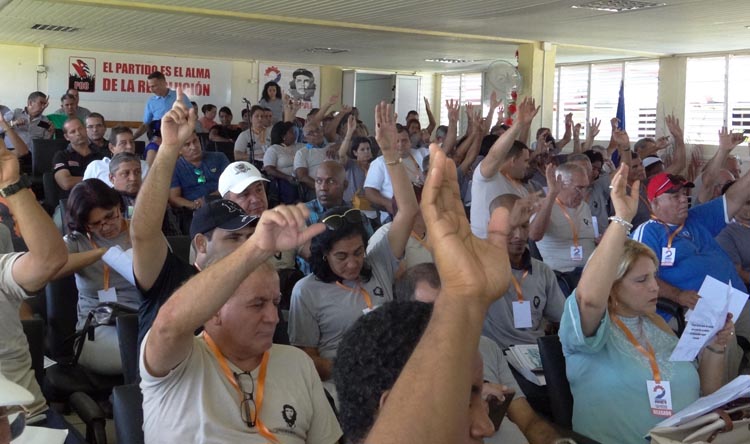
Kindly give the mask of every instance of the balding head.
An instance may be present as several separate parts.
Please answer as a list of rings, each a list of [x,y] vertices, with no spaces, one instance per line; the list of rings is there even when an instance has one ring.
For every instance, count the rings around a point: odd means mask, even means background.
[[[348,185],[346,178],[346,172],[344,168],[340,163],[328,160],[319,165],[316,172],[315,183],[316,196],[318,200],[325,209],[333,208],[344,204],[343,199],[344,192]]]

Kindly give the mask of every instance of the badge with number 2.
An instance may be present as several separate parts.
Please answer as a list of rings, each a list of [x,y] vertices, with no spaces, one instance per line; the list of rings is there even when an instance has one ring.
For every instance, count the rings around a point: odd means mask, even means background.
[[[584,247],[575,245],[570,247],[570,256],[572,260],[577,261],[582,261],[583,259],[583,248]]]
[[[671,390],[669,381],[661,381],[658,383],[653,380],[647,380],[647,388],[651,413],[656,416],[667,417],[671,416],[673,412],[672,409]]]
[[[663,247],[661,257],[661,266],[673,266],[675,262],[676,254],[676,248]]]

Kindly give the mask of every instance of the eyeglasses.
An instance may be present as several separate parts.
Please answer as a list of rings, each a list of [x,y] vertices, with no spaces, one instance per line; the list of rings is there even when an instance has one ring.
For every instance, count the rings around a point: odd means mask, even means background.
[[[108,213],[99,221],[92,223],[86,224],[89,231],[96,231],[101,229],[105,224],[109,224],[117,222],[119,219],[121,214],[119,208],[115,208]]]
[[[331,215],[323,219],[321,222],[326,225],[327,229],[334,231],[341,229],[345,223],[356,224],[362,224],[361,212],[357,209],[350,209],[340,215],[338,214]]]
[[[202,169],[200,168],[195,168],[194,171],[195,175],[198,176],[197,181],[198,184],[205,184],[207,180]]]
[[[235,379],[243,394],[243,398],[240,405],[242,420],[251,428],[255,427],[257,418],[257,410],[253,395],[254,391],[254,381],[251,374],[247,372],[240,373],[234,373]],[[246,387],[250,386],[250,392],[246,391]]]

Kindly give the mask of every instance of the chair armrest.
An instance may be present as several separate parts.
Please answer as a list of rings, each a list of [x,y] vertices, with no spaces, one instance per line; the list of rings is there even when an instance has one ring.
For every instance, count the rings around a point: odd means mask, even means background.
[[[107,444],[106,429],[106,418],[105,413],[101,407],[88,395],[82,392],[76,392],[71,395],[69,399],[71,407],[86,425],[86,439],[88,443],[103,444]]]

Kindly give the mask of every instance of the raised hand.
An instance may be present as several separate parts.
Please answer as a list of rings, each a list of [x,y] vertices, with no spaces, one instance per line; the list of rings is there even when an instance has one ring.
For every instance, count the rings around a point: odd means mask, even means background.
[[[588,129],[588,136],[593,139],[594,138],[598,135],[600,131],[599,127],[600,127],[601,122],[600,120],[596,118],[592,118],[589,124]]]
[[[376,140],[381,149],[385,162],[396,160],[398,156],[396,149],[396,140],[397,136],[396,121],[396,116],[393,111],[393,105],[382,101],[376,107],[375,111],[376,133]]]
[[[460,110],[460,104],[457,100],[451,99],[450,100],[446,100],[445,104],[447,109],[449,121],[453,122],[457,122],[459,118]]]
[[[5,119],[2,113],[0,113],[0,129],[1,129],[5,132],[6,132],[10,129],[10,125]]]
[[[467,118],[468,121],[471,122],[474,116],[474,106],[471,102],[467,102],[465,106],[465,111]]]
[[[573,127],[573,135],[574,139],[579,139],[580,137],[580,131],[582,126],[580,123],[576,123]]]
[[[667,115],[665,118],[665,122],[670,133],[674,138],[676,140],[683,140],[683,130],[680,126],[679,119],[672,115]]]
[[[330,96],[328,100],[328,104],[332,106],[339,102],[339,95],[337,94]]]
[[[357,127],[357,123],[356,119],[353,114],[350,114],[347,120],[347,127],[345,135],[345,137],[351,138],[353,134]]]
[[[306,220],[309,215],[309,210],[301,203],[293,206],[280,205],[270,210],[263,212],[253,235],[250,239],[261,250],[270,255],[277,251],[281,251],[295,249],[299,246],[304,244],[325,230],[325,225],[317,223],[307,227]]]
[[[728,313],[725,323],[721,330],[716,333],[716,335],[710,344],[713,347],[719,347],[723,349],[727,346],[730,339],[733,334],[734,336],[734,324],[732,320],[732,314]]]
[[[558,195],[562,188],[562,177],[556,174],[556,166],[551,163],[547,165],[545,172],[545,176],[547,181],[547,195],[554,198]]]
[[[630,143],[628,134],[624,131],[618,130],[614,130],[612,137],[615,142],[619,148],[626,149],[630,147]]]
[[[639,200],[639,181],[636,181],[632,184],[630,194],[627,191],[627,180],[629,168],[624,162],[620,167],[612,178],[611,185],[611,191],[610,195],[615,211],[615,215],[620,217],[630,222],[637,212]]]
[[[182,147],[194,132],[197,115],[194,108],[188,109],[183,102],[183,94],[181,86],[176,88],[177,97],[170,111],[165,114],[162,118],[161,129],[162,145]]]
[[[620,121],[617,117],[613,117],[610,121],[612,130],[619,128]]]
[[[490,108],[491,110],[495,110],[497,108],[502,104],[502,100],[497,98],[497,94],[495,90],[491,93],[490,100]]]
[[[731,150],[740,144],[744,141],[744,134],[739,133],[728,132],[727,127],[723,126],[719,132],[719,149]]]
[[[572,130],[573,124],[573,113],[569,113],[565,115],[565,124],[566,130]]]
[[[530,125],[532,121],[538,112],[541,107],[536,107],[534,98],[526,97],[521,102],[518,106],[516,121],[517,122],[522,125]],[[572,114],[571,117],[572,120]]]
[[[0,139],[0,188],[4,188],[19,181],[20,177],[20,167],[18,159],[15,155],[8,150],[2,137]]]
[[[540,191],[535,193],[532,193],[516,201],[510,214],[509,221],[511,227],[514,228],[518,227],[529,222],[532,215],[539,211],[539,208],[541,204]]]
[[[426,96],[424,97],[423,98],[425,106],[425,109],[429,112],[431,110],[429,101],[427,97]]]
[[[467,301],[474,299],[482,305],[484,309],[506,292],[509,284],[510,268],[505,240],[510,232],[509,220],[507,210],[500,208],[493,213],[488,229],[488,240],[480,239],[472,235],[459,192],[455,164],[439,149],[432,148],[430,155],[430,171],[423,190],[421,206],[429,237],[441,241],[433,243],[433,253],[442,283],[441,297],[461,298]],[[502,249],[495,245],[503,245]],[[472,273],[465,272],[472,269]]]

